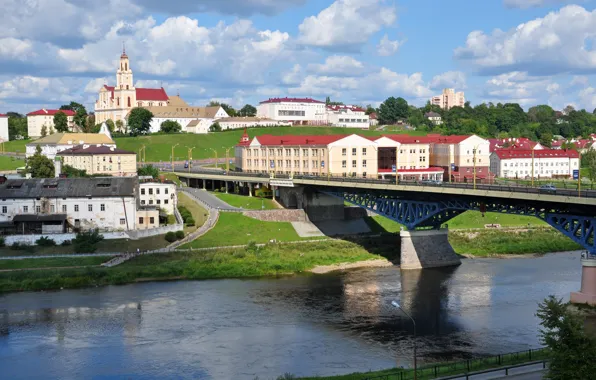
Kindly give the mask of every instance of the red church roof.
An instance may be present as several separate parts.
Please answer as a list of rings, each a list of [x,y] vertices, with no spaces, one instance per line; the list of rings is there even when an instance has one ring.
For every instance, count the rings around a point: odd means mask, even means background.
[[[534,150],[534,158],[551,158],[558,157],[579,158],[579,154],[576,150],[544,149]],[[532,158],[532,150],[512,149],[500,149],[493,152],[501,159]]]
[[[324,103],[324,102],[312,99],[313,98],[290,98],[284,97],[286,98],[270,98],[267,100],[260,102],[260,104],[275,103],[289,102],[300,103],[320,103],[320,104]]]
[[[169,98],[163,87],[158,89],[142,88],[136,88],[136,97],[137,101],[168,101]],[[114,99],[114,93],[115,87],[111,86],[104,85],[105,89],[111,92],[111,98]]]
[[[39,109],[41,110],[34,111],[27,114],[27,116],[35,116],[39,115],[46,116],[44,115],[51,116],[52,116],[59,112],[63,113],[67,116],[74,116],[76,112],[69,110],[65,110],[45,109]]]

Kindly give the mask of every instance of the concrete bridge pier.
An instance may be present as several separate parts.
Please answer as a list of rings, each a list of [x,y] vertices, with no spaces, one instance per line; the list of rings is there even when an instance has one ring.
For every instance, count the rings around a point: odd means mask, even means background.
[[[448,240],[448,228],[434,230],[417,230],[407,231],[403,230],[400,232],[401,244],[401,248],[400,269],[404,270],[456,266],[461,264],[460,259],[451,246]]]
[[[582,261],[582,271],[581,290],[578,292],[571,292],[570,299],[571,303],[596,305],[596,258],[584,258]]]

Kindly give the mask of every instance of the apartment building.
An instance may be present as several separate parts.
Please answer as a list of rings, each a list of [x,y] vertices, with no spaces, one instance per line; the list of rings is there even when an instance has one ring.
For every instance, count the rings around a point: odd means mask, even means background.
[[[2,114],[0,114],[0,142],[2,142],[9,141],[8,120],[8,115]]]
[[[430,100],[431,104],[439,106],[443,109],[448,110],[455,106],[460,107],[464,107],[465,103],[465,99],[464,92],[455,92],[455,89],[448,88],[443,90],[442,94],[437,96],[433,96]]]
[[[579,170],[579,153],[574,150],[542,149],[538,150],[533,150],[529,149],[525,150],[512,148],[513,149],[498,149],[491,153],[490,160],[490,168],[493,173],[502,178],[533,178],[562,178],[564,179],[573,177],[573,170]]]
[[[324,102],[308,98],[286,98],[271,98],[261,102],[257,107],[257,117],[272,119],[278,121],[288,122],[294,125],[327,125],[327,119],[326,106]]]
[[[63,164],[71,166],[76,169],[85,170],[87,174],[92,175],[103,174],[113,176],[137,176],[136,153],[115,148],[115,146],[95,145],[83,144],[59,152],[56,156],[62,159]]]
[[[73,131],[75,126],[74,121],[75,112],[70,110],[41,109],[27,114],[27,125],[29,138],[35,139],[41,137],[44,125],[47,129],[46,133],[50,134],[51,131],[55,131],[54,116],[59,112],[64,113],[67,117],[68,126],[69,130]]]

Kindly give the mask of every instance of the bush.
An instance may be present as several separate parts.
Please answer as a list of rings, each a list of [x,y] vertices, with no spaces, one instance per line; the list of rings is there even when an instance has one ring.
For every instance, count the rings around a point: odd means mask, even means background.
[[[61,244],[61,246],[70,246],[72,243],[72,241],[70,240],[64,240]]]
[[[188,221],[186,220],[193,217],[191,213],[186,207],[182,206],[178,206],[178,210],[184,222]]]
[[[56,242],[52,239],[48,237],[43,236],[38,239],[37,239],[35,243],[39,246],[42,247],[47,247],[56,246]]]
[[[177,239],[182,239],[186,236],[185,235],[184,231],[180,230],[175,233]]]
[[[195,222],[194,218],[190,217],[188,218],[187,218],[185,222],[187,226],[191,227],[194,226],[195,226]]]
[[[175,233],[171,231],[165,234],[165,240],[171,243],[175,242],[177,240],[176,233]]]
[[[0,237],[0,247],[4,247],[6,245],[5,242],[5,238],[1,236]]]
[[[94,253],[97,249],[97,244],[104,239],[103,235],[99,234],[98,230],[90,230],[92,231],[82,232],[78,233],[73,241],[75,252],[80,253]]]

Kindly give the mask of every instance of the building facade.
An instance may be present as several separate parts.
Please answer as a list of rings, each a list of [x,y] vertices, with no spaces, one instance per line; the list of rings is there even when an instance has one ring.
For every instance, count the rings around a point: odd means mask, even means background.
[[[490,145],[489,141],[474,135],[457,135],[451,136],[429,135],[420,139],[430,144],[430,158],[432,166],[443,168],[445,173],[445,181],[458,182],[474,182],[474,172],[476,172],[476,181],[492,183],[494,176],[490,169]]]
[[[443,123],[441,115],[435,112],[431,112],[424,113],[424,117],[431,121],[434,125],[440,125]]]
[[[330,105],[326,107],[328,125],[351,128],[368,129],[370,126],[370,121],[369,116],[365,114],[365,110],[357,106],[345,105]]]
[[[491,153],[490,159],[491,171],[501,178],[517,178],[521,179],[528,178],[560,178],[565,179],[573,177],[573,170],[579,170],[579,153],[574,150],[565,150],[545,149],[535,150],[509,149],[498,149]]]
[[[41,137],[43,127],[46,127],[48,136],[53,131],[55,131],[54,116],[59,112],[64,113],[67,117],[68,126],[69,130],[74,131],[75,128],[74,119],[75,112],[68,110],[41,109],[27,114],[27,125],[29,138],[36,139]]]
[[[221,127],[222,130],[235,129],[242,129],[252,127],[270,127],[283,125],[286,126],[290,126],[292,123],[270,119],[255,117],[226,117],[219,119],[215,120]]]
[[[257,108],[257,117],[271,119],[290,123],[294,125],[328,125],[325,103],[320,101],[309,98],[289,98],[273,98],[260,102]]]
[[[194,133],[208,133],[210,127],[216,119],[225,118],[230,117],[222,106],[202,107],[192,107],[188,106],[158,106],[146,107],[154,116],[151,123],[150,132],[152,133],[159,132],[162,122],[169,120],[178,122],[181,126],[183,132]],[[192,122],[196,122],[191,125]],[[202,126],[199,128],[195,127]]]
[[[0,114],[0,142],[9,141],[8,118],[8,115],[2,114]]]
[[[111,146],[99,145],[101,146],[84,144],[58,152],[56,156],[62,159],[62,163],[79,170],[85,170],[88,175],[106,175],[122,177],[137,176],[136,153],[123,150]]]
[[[35,154],[38,146],[40,146],[42,151],[41,154],[52,160],[56,157],[56,154],[67,149],[70,149],[78,145],[93,145],[98,146],[116,147],[116,145],[112,138],[106,134],[102,133],[93,134],[91,133],[56,133],[36,140],[26,145],[26,158],[30,157]]]
[[[465,103],[465,99],[464,92],[456,92],[452,89],[448,88],[443,90],[442,94],[437,96],[433,96],[430,100],[431,105],[437,105],[443,109],[448,110],[454,107],[464,107]]]
[[[177,202],[176,183],[169,181],[147,180],[141,180],[139,187],[139,198],[141,206],[154,206],[164,210],[168,215],[172,215],[177,206]]]

